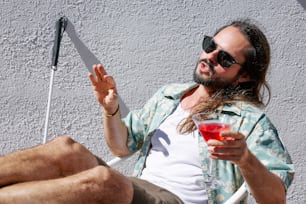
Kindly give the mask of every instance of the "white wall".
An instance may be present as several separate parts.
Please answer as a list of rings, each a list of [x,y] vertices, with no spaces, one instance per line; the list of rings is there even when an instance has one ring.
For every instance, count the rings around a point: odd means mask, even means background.
[[[288,204],[306,203],[306,177],[305,164],[306,144],[305,140],[306,124],[305,120],[306,104],[305,88],[306,40],[306,0],[192,0],[171,0],[131,1],[109,0],[102,1],[70,0],[0,0],[0,7],[0,108],[0,155],[42,143],[50,75],[51,51],[53,45],[55,21],[63,15],[67,16],[75,30],[76,36],[69,36],[65,33],[62,40],[59,62],[55,77],[48,139],[59,134],[68,134],[97,154],[107,159],[111,157],[103,139],[100,110],[93,95],[87,76],[88,71],[75,46],[80,46],[84,50],[88,49],[92,56],[84,56],[87,60],[103,62],[109,73],[115,77],[121,97],[131,109],[138,108],[161,86],[170,82],[186,82],[192,79],[191,74],[201,50],[201,41],[204,34],[212,34],[217,28],[234,19],[242,17],[249,17],[259,22],[271,43],[272,51],[272,63],[268,78],[272,88],[273,97],[266,110],[274,124],[278,127],[281,137],[291,153],[296,169],[296,177],[288,193]],[[129,172],[128,165],[122,171]],[[78,37],[80,41],[76,44]]]

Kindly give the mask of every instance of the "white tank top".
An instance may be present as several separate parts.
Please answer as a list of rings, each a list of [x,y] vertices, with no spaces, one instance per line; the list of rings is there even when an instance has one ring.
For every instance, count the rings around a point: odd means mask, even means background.
[[[190,114],[184,110],[179,105],[175,112],[164,121],[156,131],[152,137],[152,147],[148,155],[146,162],[146,166],[142,173],[141,178],[166,189],[177,195],[185,203],[203,204],[207,202],[207,194],[206,190],[198,184],[203,178],[200,162],[199,154],[197,133],[196,132],[186,135],[182,135],[177,132],[177,125]]]

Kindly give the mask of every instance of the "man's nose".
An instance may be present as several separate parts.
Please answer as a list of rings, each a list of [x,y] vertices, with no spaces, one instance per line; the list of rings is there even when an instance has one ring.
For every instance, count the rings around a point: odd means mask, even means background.
[[[207,58],[209,61],[211,63],[215,66],[219,65],[218,64],[217,57],[219,53],[219,52],[217,49],[209,53],[205,53],[207,54]]]

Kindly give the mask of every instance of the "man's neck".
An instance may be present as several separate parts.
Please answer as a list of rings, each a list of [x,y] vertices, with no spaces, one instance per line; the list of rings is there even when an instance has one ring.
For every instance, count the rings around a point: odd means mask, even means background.
[[[206,101],[211,95],[210,90],[202,85],[200,85],[193,89],[192,89],[186,93],[185,93],[181,99],[181,107],[185,110],[190,110],[195,106],[201,102]]]

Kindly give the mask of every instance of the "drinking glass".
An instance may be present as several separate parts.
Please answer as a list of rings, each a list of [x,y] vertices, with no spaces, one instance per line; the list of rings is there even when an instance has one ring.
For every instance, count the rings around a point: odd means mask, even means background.
[[[208,112],[204,112],[198,113],[193,115],[192,118],[198,130],[206,142],[207,142],[212,139],[221,141],[224,140],[231,140],[234,138],[223,137],[219,134],[223,131],[228,131],[231,129],[231,125],[234,121],[235,120],[231,118],[229,122],[226,118],[221,114],[217,112],[213,112],[209,111]],[[204,182],[206,187],[212,189],[217,189],[224,185],[223,184],[222,181],[217,178],[216,171],[216,160],[209,157],[208,169],[207,173],[207,177],[205,177]]]

